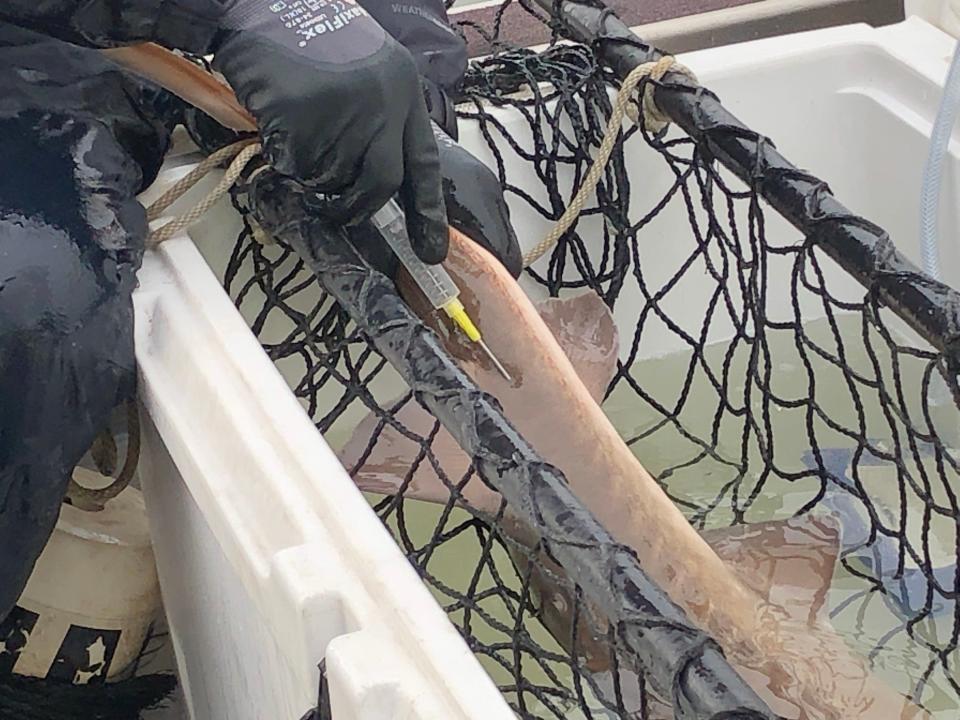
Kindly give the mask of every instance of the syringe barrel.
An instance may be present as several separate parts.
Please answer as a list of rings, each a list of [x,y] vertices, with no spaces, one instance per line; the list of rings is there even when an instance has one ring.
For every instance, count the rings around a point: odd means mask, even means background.
[[[428,266],[416,255],[410,243],[404,215],[395,200],[391,200],[372,217],[373,222],[409,273],[421,289],[434,308],[441,308],[459,295],[459,290],[455,283],[443,267],[439,265]]]
[[[387,229],[391,229],[391,235],[396,235],[401,234],[406,236],[405,216],[396,200],[392,199],[381,208],[374,214],[372,219],[376,227],[386,236]],[[401,232],[394,230],[393,226],[399,223],[402,230]]]

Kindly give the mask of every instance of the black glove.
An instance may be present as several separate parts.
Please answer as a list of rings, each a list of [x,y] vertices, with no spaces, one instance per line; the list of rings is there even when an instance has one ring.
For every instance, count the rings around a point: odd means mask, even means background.
[[[432,118],[450,137],[457,138],[456,120],[451,99],[459,91],[467,66],[467,51],[465,39],[451,27],[443,0],[358,0],[361,4],[391,36],[409,50],[413,57],[422,80],[427,107]]]
[[[458,141],[458,123],[454,104],[449,94],[445,92],[436,84],[425,78],[421,78],[422,86],[425,100],[429,115],[435,126],[435,132],[437,127],[450,138]]]
[[[498,179],[490,169],[466,150],[454,142],[435,126],[434,130],[439,151],[445,202],[450,225],[492,253],[516,279],[522,272],[522,256]],[[395,255],[382,238],[378,230],[369,221],[348,229],[348,236],[361,255],[372,266],[389,277],[395,277],[399,265]]]
[[[500,182],[492,170],[455,142],[436,126],[434,128],[440,159],[444,198],[449,224],[491,252],[516,279],[523,270],[520,247],[512,225]]]
[[[338,0],[317,11],[300,4],[274,12],[269,0],[241,0],[227,14],[224,23],[229,28],[217,42],[214,65],[235,88],[241,101],[256,117],[264,139],[265,153],[274,168],[328,195],[337,195],[324,207],[331,220],[353,226],[368,218],[399,191],[414,249],[425,262],[436,263],[446,256],[448,237],[440,183],[437,152],[413,58],[352,0]]]
[[[444,1],[440,0],[358,0],[359,4],[396,40],[409,50],[414,58],[419,74],[442,92],[449,94],[458,90],[467,68],[467,51],[465,39],[451,27]]]

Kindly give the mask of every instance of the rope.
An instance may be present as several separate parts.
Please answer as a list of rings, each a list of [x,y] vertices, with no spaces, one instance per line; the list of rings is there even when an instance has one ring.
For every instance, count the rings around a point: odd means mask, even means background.
[[[117,497],[130,483],[133,479],[137,468],[140,454],[141,438],[138,408],[135,399],[127,402],[127,431],[128,435],[127,450],[124,465],[117,477],[111,484],[106,487],[97,489],[90,488],[80,485],[72,476],[69,482],[67,497],[72,505],[82,510],[94,512],[102,510],[107,502]]]
[[[220,182],[205,196],[203,200],[187,212],[152,232],[147,239],[147,247],[152,247],[178,234],[195,223],[227,193],[241,175],[246,166],[261,150],[261,144],[253,139],[245,139],[219,150],[204,160],[192,171],[174,185],[152,204],[147,211],[148,220],[156,220],[170,206],[196,185],[201,179],[227,159],[232,158],[231,163]]]
[[[524,267],[530,266],[553,248],[577,221],[589,196],[595,191],[616,146],[625,116],[638,123],[642,112],[645,125],[651,132],[658,133],[670,123],[670,118],[655,104],[653,83],[647,82],[638,104],[634,96],[637,88],[646,81],[660,81],[669,72],[680,73],[697,82],[694,73],[670,56],[665,56],[658,61],[640,65],[627,76],[619,91],[596,158],[574,198],[548,235],[523,257]],[[231,163],[224,176],[214,189],[197,205],[183,215],[152,232],[148,239],[148,246],[154,246],[176,235],[196,222],[229,191],[251,159],[260,152],[261,146],[257,139],[249,138],[225,147],[211,155],[168,190],[148,208],[147,216],[150,221],[156,220],[162,213],[191,189],[204,177],[228,158]]]
[[[680,64],[671,56],[665,56],[658,61],[642,64],[634,69],[625,79],[618,94],[596,158],[577,193],[563,214],[546,237],[523,257],[524,266],[528,267],[553,248],[577,221],[589,196],[593,194],[604,172],[617,143],[625,114],[635,123],[639,122],[641,111],[646,127],[653,133],[658,133],[670,124],[670,118],[659,109],[654,100],[654,83],[648,82],[642,93],[639,113],[634,94],[639,85],[647,80],[659,81],[669,72],[681,73],[696,82],[696,77],[692,71]]]

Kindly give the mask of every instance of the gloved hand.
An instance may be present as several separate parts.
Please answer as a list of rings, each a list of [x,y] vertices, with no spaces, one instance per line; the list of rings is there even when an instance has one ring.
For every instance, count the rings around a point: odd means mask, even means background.
[[[521,252],[499,181],[491,169],[451,139],[434,124],[434,129],[439,153],[444,197],[449,224],[491,252],[516,279],[523,270]],[[389,277],[396,277],[399,261],[370,221],[348,229],[348,234],[353,244],[368,263]]]
[[[499,180],[493,171],[434,125],[434,131],[439,152],[444,198],[449,224],[484,247],[500,260],[510,273],[517,279],[523,270],[520,247],[512,224]]]
[[[357,0],[391,36],[409,50],[413,57],[422,81],[427,107],[433,120],[453,139],[457,139],[456,119],[452,99],[458,92],[467,69],[467,49],[464,37],[451,27],[445,2],[441,0],[410,0],[400,3],[395,0]]]
[[[438,147],[445,205],[450,225],[465,233],[492,252],[516,278],[522,270],[522,258],[499,181],[492,171],[455,142],[458,132],[457,121],[451,94],[456,95],[467,67],[466,41],[450,26],[444,2],[440,0],[415,0],[407,4],[386,0],[359,0],[360,4],[398,41],[412,53],[421,77],[422,87]],[[371,224],[363,224],[350,231],[352,242],[375,267],[392,276],[396,268],[395,260]]]
[[[227,78],[248,110],[256,117],[263,136],[265,154],[276,170],[332,197],[325,210],[330,219],[350,226],[364,221],[397,193],[405,210],[412,243],[419,256],[428,263],[440,262],[446,255],[448,235],[440,182],[437,152],[413,58],[352,0],[339,0],[314,11],[304,5],[275,11],[269,0],[239,0],[222,20],[227,29],[216,43],[214,66]]]

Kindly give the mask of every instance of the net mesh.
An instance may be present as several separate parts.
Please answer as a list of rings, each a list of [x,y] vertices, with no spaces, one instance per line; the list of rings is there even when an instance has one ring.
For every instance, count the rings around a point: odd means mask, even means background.
[[[701,148],[677,130],[656,137],[640,125],[623,133],[594,198],[551,254],[524,274],[531,295],[561,297],[589,288],[601,296],[614,314],[621,336],[620,359],[603,407],[633,451],[696,528],[706,530],[773,521],[820,510],[840,519],[840,557],[826,600],[832,625],[883,681],[944,719],[960,711],[958,572],[960,514],[956,494],[960,416],[943,377],[942,358],[814,246],[763,207],[755,192],[732,178]],[[673,717],[640,674],[622,665],[625,650],[560,570],[515,537],[504,508],[493,518],[462,503],[464,488],[480,479],[446,468],[435,444],[441,426],[409,427],[399,419],[415,401],[386,361],[351,323],[288,247],[260,244],[246,221],[224,271],[225,287],[334,450],[344,448],[363,420],[374,417],[376,429],[353,471],[356,475],[391,431],[415,443],[419,451],[397,470],[397,492],[367,497],[520,718]],[[517,218],[543,230],[560,217],[601,143],[616,80],[588,46],[555,42],[540,52],[508,47],[498,39],[500,24],[464,31],[481,32],[496,52],[470,68],[459,113],[466,125],[475,126]],[[429,465],[450,491],[444,504],[425,503],[406,497],[419,469]],[[544,575],[566,587],[567,605],[545,607],[536,588]],[[546,617],[568,617],[566,638]],[[583,652],[583,643],[599,645],[599,653]]]

